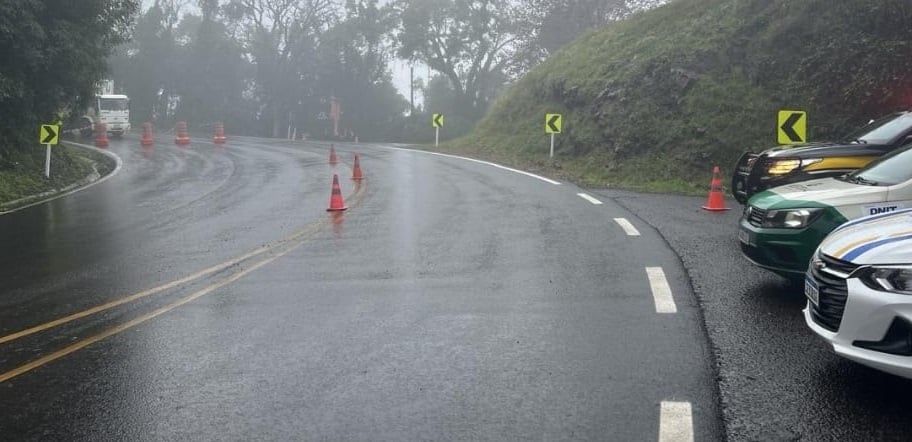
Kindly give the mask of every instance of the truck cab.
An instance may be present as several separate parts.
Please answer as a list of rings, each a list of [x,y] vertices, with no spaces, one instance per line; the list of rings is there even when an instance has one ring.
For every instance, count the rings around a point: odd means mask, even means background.
[[[119,137],[130,130],[129,97],[125,95],[115,94],[104,94],[95,97],[94,109],[96,113],[96,119],[94,122],[100,122],[106,125],[109,134]]]

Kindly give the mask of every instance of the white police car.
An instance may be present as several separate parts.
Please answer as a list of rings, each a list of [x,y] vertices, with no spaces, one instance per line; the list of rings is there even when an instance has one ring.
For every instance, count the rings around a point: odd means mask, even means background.
[[[804,314],[807,325],[831,345],[838,355],[870,367],[907,378],[912,378],[912,210],[903,210],[889,214],[870,216],[843,224],[824,239],[811,260],[805,283],[805,291],[808,301]]]

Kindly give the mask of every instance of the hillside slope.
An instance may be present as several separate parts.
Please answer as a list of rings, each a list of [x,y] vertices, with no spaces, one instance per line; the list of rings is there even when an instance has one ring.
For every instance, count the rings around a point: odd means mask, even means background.
[[[906,0],[679,0],[580,38],[522,78],[498,100],[473,133],[452,143],[450,147],[516,163],[531,163],[590,185],[617,185],[634,188],[705,191],[712,165],[719,164],[727,174],[743,150],[775,146],[776,112],[781,109],[803,109],[809,113],[809,139],[820,140],[841,136],[850,128],[887,112],[912,106],[912,14],[912,4]],[[544,132],[544,113],[555,112],[564,114],[564,132],[559,135],[555,161],[548,161],[548,140]]]

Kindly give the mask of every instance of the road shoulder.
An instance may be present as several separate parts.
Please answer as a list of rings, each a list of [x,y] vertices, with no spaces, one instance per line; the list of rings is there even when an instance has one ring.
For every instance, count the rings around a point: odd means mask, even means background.
[[[59,184],[54,188],[27,196],[8,201],[0,201],[0,215],[17,211],[79,192],[106,180],[118,172],[122,163],[120,158],[112,152],[84,144],[72,142],[65,142],[66,147],[70,148],[69,153],[79,161],[84,161],[90,165],[90,173],[76,180]]]

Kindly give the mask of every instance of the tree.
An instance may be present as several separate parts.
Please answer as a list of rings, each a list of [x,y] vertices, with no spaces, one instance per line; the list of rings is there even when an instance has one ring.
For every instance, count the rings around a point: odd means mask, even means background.
[[[134,33],[134,38],[119,48],[117,55],[111,61],[114,84],[123,89],[131,98],[131,116],[136,121],[154,121],[161,124],[172,121],[170,97],[176,95],[176,78],[180,72],[178,68],[181,64],[177,39],[177,29],[181,16],[181,4],[171,0],[156,0],[147,11],[138,17]]]
[[[0,127],[0,156],[7,150],[33,143],[35,130],[41,122],[54,121],[62,117],[61,110],[75,107],[77,102],[93,96],[96,83],[104,76],[107,68],[105,61],[114,48],[129,36],[130,25],[138,5],[138,0],[84,0],[76,7],[68,0],[5,0],[0,3],[0,57],[4,61],[0,67],[0,118],[4,122]]]
[[[301,96],[308,94],[313,87],[315,72],[313,64],[319,37],[335,20],[334,0],[234,0],[229,6],[242,21],[246,47],[256,67],[256,94],[261,103],[261,108],[271,124],[271,135],[276,137],[280,136],[282,124],[293,118],[292,110],[300,104]]]
[[[346,0],[344,13],[345,18],[328,32],[321,43],[320,60],[319,93],[314,102],[321,107],[311,112],[317,114],[327,109],[327,101],[332,95],[342,103],[343,115],[343,128],[373,139],[385,138],[389,128],[394,126],[393,120],[402,118],[407,104],[393,86],[388,65],[391,54],[390,42],[386,39],[396,22],[394,12],[390,7],[381,7],[378,0]]]
[[[448,79],[457,97],[452,111],[475,120],[481,117],[498,91],[509,78],[508,74],[516,60],[514,56],[516,48],[516,5],[510,0],[430,0],[418,2],[405,0],[395,2],[401,21],[401,31],[396,35],[399,56],[406,59],[421,61]]]
[[[243,94],[247,88],[247,78],[250,74],[250,65],[244,57],[241,45],[230,35],[217,0],[199,0],[201,16],[185,15],[181,22],[183,38],[187,40],[183,53],[185,58],[182,71],[177,83],[178,94],[181,98],[177,114],[204,124],[210,124],[216,121],[229,120],[231,128],[238,128],[244,125],[243,118],[240,114],[243,104]]]

